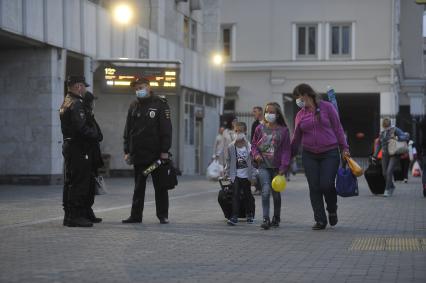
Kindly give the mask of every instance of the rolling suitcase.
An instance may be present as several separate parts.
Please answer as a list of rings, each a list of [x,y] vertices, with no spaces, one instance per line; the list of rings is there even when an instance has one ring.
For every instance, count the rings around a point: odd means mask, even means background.
[[[229,219],[232,215],[232,204],[233,190],[231,181],[229,179],[225,180],[223,179],[219,179],[219,181],[221,188],[218,194],[218,202],[223,212],[226,219]],[[245,218],[246,216],[246,210],[244,201],[243,197],[245,196],[241,193],[240,200],[240,205],[239,218]],[[254,204],[255,201],[253,196],[251,200],[253,203],[253,207],[255,207]],[[254,210],[253,212],[253,218],[254,216]]]
[[[394,180],[395,181],[400,181],[404,180],[404,175],[402,169],[401,160],[398,158],[395,165],[393,174]]]
[[[379,194],[383,194],[385,189],[385,179],[382,172],[382,167],[380,163],[375,164],[371,163],[367,169],[364,173],[364,175],[368,184],[369,188],[372,193],[376,195]]]

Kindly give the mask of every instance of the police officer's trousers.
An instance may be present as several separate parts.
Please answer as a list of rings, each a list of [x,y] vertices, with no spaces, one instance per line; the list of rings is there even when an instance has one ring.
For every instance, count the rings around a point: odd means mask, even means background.
[[[80,144],[65,141],[63,146],[64,166],[64,180],[63,203],[65,212],[71,212],[71,217],[85,217],[86,211],[90,196],[90,184],[92,179],[91,164],[92,164],[91,155],[86,153]]]
[[[132,219],[142,219],[142,214],[143,214],[145,194],[147,177],[143,175],[143,171],[148,167],[135,165],[134,170],[135,185],[132,204],[131,215]],[[158,168],[151,173],[155,192],[156,215],[159,219],[164,218],[168,218],[168,211],[169,205],[168,190],[161,187],[160,177],[159,174]]]

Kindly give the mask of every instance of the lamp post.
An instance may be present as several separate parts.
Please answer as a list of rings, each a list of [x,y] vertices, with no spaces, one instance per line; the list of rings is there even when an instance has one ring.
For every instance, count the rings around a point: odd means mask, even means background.
[[[126,49],[125,45],[126,39],[125,33],[126,35],[126,26],[130,24],[133,17],[133,13],[132,9],[130,5],[126,3],[120,3],[115,6],[114,7],[112,11],[113,13],[113,19],[124,28],[122,29],[123,33],[123,38],[122,51],[123,57],[126,57]]]

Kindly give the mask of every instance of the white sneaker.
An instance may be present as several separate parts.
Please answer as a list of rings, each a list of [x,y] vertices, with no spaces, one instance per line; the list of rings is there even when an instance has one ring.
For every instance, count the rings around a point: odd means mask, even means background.
[[[385,197],[390,197],[391,195],[390,191],[389,190],[385,190],[384,194],[382,195]]]

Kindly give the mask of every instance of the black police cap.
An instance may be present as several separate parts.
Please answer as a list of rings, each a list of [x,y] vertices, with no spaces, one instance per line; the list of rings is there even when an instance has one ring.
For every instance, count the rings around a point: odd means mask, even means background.
[[[132,81],[130,85],[132,87],[133,87],[137,84],[148,84],[149,86],[150,82],[148,78],[140,77],[141,78],[136,78],[136,80]]]
[[[67,86],[71,86],[77,83],[81,83],[85,84],[86,87],[91,86],[85,81],[85,77],[83,76],[77,76],[71,75],[70,77],[69,75],[66,82]]]

